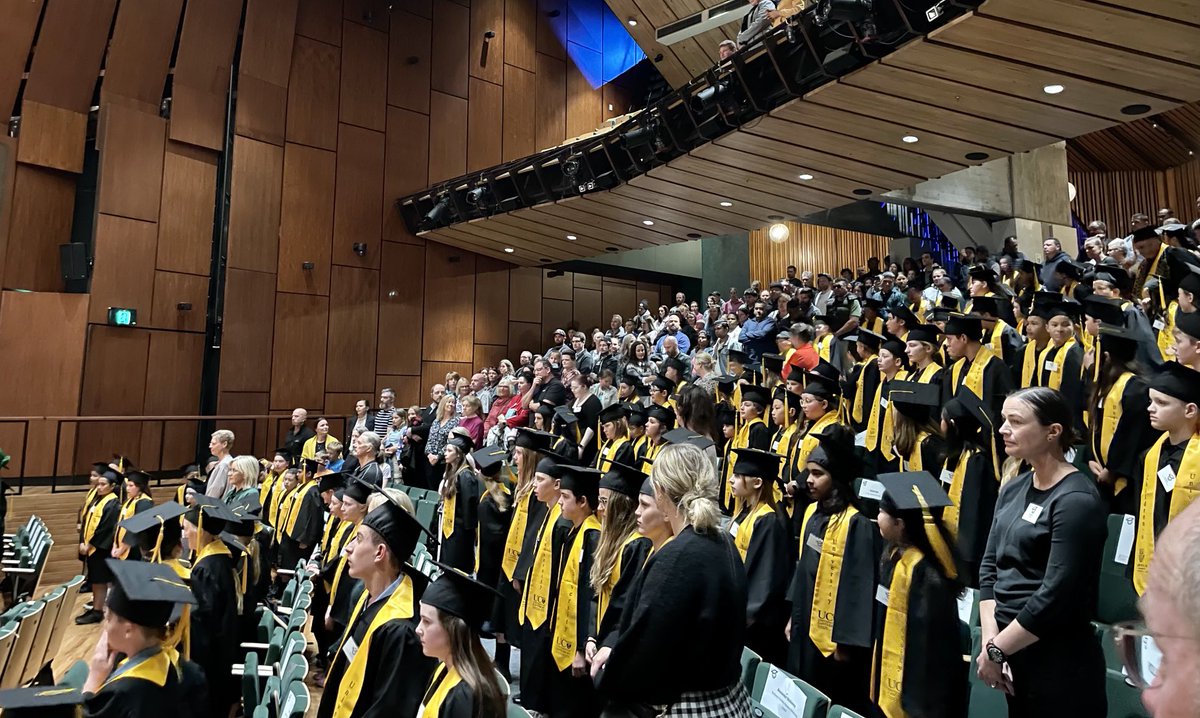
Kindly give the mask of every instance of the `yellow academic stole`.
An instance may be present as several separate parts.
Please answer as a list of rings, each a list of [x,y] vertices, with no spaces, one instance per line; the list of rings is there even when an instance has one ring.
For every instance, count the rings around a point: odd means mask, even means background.
[[[1065,359],[1070,349],[1075,343],[1074,338],[1070,338],[1060,347],[1055,347],[1051,342],[1041,354],[1038,365],[1039,385],[1048,387],[1057,390],[1061,388]],[[1046,367],[1046,361],[1053,352],[1053,366],[1045,383],[1041,383],[1040,378]]]
[[[739,427],[732,441],[732,449],[749,448],[749,436],[751,427],[761,424],[765,427],[765,421],[759,417]],[[734,458],[731,450],[723,468],[723,478],[726,483],[733,474],[732,470],[734,462],[730,459]],[[733,514],[737,515],[741,510],[743,501],[729,493],[730,499],[733,504]]]
[[[933,379],[941,368],[940,364],[935,361],[931,361],[931,363],[919,371],[915,377],[910,376],[908,380],[923,384],[929,384]]]
[[[80,530],[96,496],[97,490],[94,486],[88,490],[82,507],[80,510],[78,520]]]
[[[959,524],[961,500],[966,471],[970,458],[979,452],[973,449],[962,452],[952,472],[952,477],[947,493],[953,504],[944,509],[943,521],[952,536],[957,540]],[[949,468],[948,459],[943,465],[943,475]]]
[[[190,660],[190,605],[182,604],[180,620],[168,628],[162,644],[165,650],[173,652],[173,656],[181,657],[185,660]],[[180,559],[171,559],[160,562],[170,567],[185,582],[190,582],[190,566]]]
[[[837,648],[832,636],[835,621],[837,593],[845,550],[852,518],[858,511],[851,505],[840,513],[830,517],[823,537],[815,582],[810,618],[809,637],[824,656],[830,657]],[[817,502],[808,506],[804,517],[802,537],[808,535],[808,527],[816,512]],[[801,550],[807,548],[802,545]]]
[[[891,461],[894,457],[893,445],[894,431],[894,420],[889,400],[887,407],[882,407],[882,392],[885,381],[881,375],[874,398],[866,430],[865,447],[868,451],[878,450],[886,460]],[[894,380],[903,380],[905,375],[900,371]],[[882,408],[883,416],[878,415]]]
[[[756,523],[765,516],[773,515],[774,511],[770,505],[761,501],[749,514],[744,521],[734,526],[734,543],[744,563],[745,562]]]
[[[340,684],[339,691],[332,718],[348,718],[353,712],[364,682],[370,642],[373,634],[379,627],[392,620],[410,619],[413,615],[413,590],[411,578],[404,576],[400,584],[371,621],[361,643],[354,652]],[[355,623],[359,620],[369,597],[364,590],[352,615],[356,618],[347,626],[330,665],[331,672],[339,661],[345,660],[344,645],[347,639],[352,635]]]
[[[900,471],[923,471],[922,449],[923,441],[928,438],[929,432],[920,432],[908,457],[901,457]]]
[[[536,499],[531,491],[524,501],[519,501],[515,508],[513,518],[507,533],[501,567],[504,574],[510,581],[514,579],[513,574],[519,559],[529,514],[529,504]]]
[[[866,359],[857,364],[861,367],[856,378],[856,389],[851,416],[853,422],[859,422],[863,421],[863,403],[865,371],[867,370],[867,366],[871,359]],[[880,380],[882,383],[882,376]]]
[[[288,511],[285,528],[285,535],[292,537],[299,514],[308,490],[316,485],[315,480],[311,480],[299,486],[294,491]]]
[[[886,718],[907,718],[901,702],[906,641],[909,594],[915,566],[925,557],[917,548],[910,547],[905,549],[900,559],[896,564],[888,590],[886,616],[879,661],[881,665],[878,674],[878,683],[872,686],[872,694]]]
[[[119,557],[123,560],[128,557],[129,551],[124,545],[123,541],[126,534],[126,529],[120,524],[137,513],[137,506],[144,501],[152,501],[148,497],[140,496],[126,501],[121,510],[119,515],[117,529],[113,546],[118,549],[120,553]]]
[[[1178,302],[1173,300],[1167,304],[1164,317],[1161,321],[1164,327],[1157,331],[1156,339],[1156,343],[1164,360],[1167,361],[1174,359],[1175,352],[1174,348],[1175,344],[1174,337],[1175,317],[1178,306]]]
[[[827,362],[831,361],[831,349],[833,336],[830,334],[818,338],[815,342],[816,349],[819,357]]]
[[[601,471],[606,472],[610,470],[611,462],[620,447],[629,441],[627,437],[620,437],[610,442],[607,442],[599,455],[596,468]]]
[[[123,670],[125,666],[129,665],[131,658],[127,657],[120,662],[107,680],[102,684],[100,691],[119,680],[133,678],[145,680],[159,687],[165,686],[169,671],[175,668],[169,653],[160,649],[157,653]]]
[[[104,509],[107,504],[118,499],[114,492],[104,496],[95,503],[88,512],[83,528],[83,538],[82,543],[88,544],[87,549],[87,555],[91,555],[96,551],[96,547],[89,544],[94,536],[102,518]]]
[[[1098,431],[1093,431],[1093,448],[1094,454],[1102,465],[1107,465],[1110,448],[1110,444],[1123,413],[1122,406],[1123,395],[1127,385],[1134,375],[1128,372],[1121,375],[1103,398],[1101,410],[1101,421]]]
[[[582,560],[586,534],[590,531],[600,532],[601,528],[599,521],[593,513],[584,520],[569,549],[564,553],[557,600],[552,641],[552,654],[559,671],[569,669],[577,651],[576,641],[577,615],[577,596],[581,588],[580,579],[584,582],[582,588],[587,589],[588,576],[580,576],[580,567]]]
[[[449,668],[441,662],[435,670],[418,715],[422,718],[438,718],[442,704],[452,689],[462,681],[460,674],[453,668]]]
[[[341,555],[342,551],[348,542],[350,534],[357,529],[357,525],[351,521],[343,521],[340,526],[330,545],[330,553],[324,555],[326,565],[337,562],[333,580],[325,584],[331,603],[336,593],[341,577],[345,570],[345,562]]]
[[[597,626],[601,623],[610,603],[613,589],[621,578],[624,551],[629,544],[646,536],[635,528],[622,543],[618,551],[617,559],[607,585],[603,589],[598,597]]]
[[[1002,320],[997,318],[991,334],[989,345],[993,352],[997,355],[1003,355],[1004,330],[1009,326]]]
[[[442,538],[450,538],[454,532],[454,522],[456,513],[457,495],[457,491],[454,497],[443,497],[442,504],[442,511],[441,530]],[[450,481],[457,482],[457,473],[456,475],[445,481]]]
[[[1170,436],[1165,432],[1148,451],[1144,463],[1137,529],[1133,579],[1134,586],[1139,596],[1144,594],[1149,567],[1155,548],[1154,521],[1159,465],[1162,448]],[[1168,520],[1173,519],[1200,494],[1200,436],[1194,435],[1186,446],[1171,494]]]
[[[665,442],[661,442],[656,444],[647,442],[645,445],[645,449],[640,469],[644,473],[649,474],[653,461],[665,446]]]
[[[995,356],[989,347],[985,345],[980,347],[968,370],[962,385],[975,394],[977,398],[983,400],[983,380],[986,367]],[[959,387],[959,379],[963,365],[968,361],[964,358],[957,361],[952,368],[952,386],[957,391]]]
[[[278,488],[281,484],[281,476],[268,471],[264,480],[260,483],[259,490],[259,498],[261,506],[263,506],[266,513],[267,522],[274,527],[277,516],[278,504],[274,499]]]
[[[1028,388],[1037,385],[1040,377],[1038,370],[1041,353],[1035,342],[1030,342],[1025,348],[1022,360],[1021,379],[1020,388]]]
[[[561,508],[557,503],[546,512],[537,544],[534,562],[530,570],[530,575],[525,583],[519,613],[522,624],[527,624],[534,629],[540,628],[548,616],[550,588],[552,569],[553,534],[554,526],[561,514]]]
[[[325,523],[322,536],[320,543],[320,552],[323,557],[328,557],[331,546],[331,541],[338,532],[342,523],[342,520],[332,515],[332,512]]]
[[[829,411],[814,422],[800,440],[798,449],[795,455],[794,466],[798,473],[803,471],[811,452],[819,445],[819,441],[816,437],[827,427],[837,423],[838,417],[836,411]]]

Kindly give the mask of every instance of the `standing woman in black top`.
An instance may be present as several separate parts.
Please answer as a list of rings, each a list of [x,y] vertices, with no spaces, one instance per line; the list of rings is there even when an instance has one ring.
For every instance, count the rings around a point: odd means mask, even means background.
[[[1106,715],[1105,661],[1090,620],[1096,611],[1100,564],[1105,540],[1107,509],[1093,481],[1066,461],[1063,454],[1075,443],[1074,410],[1059,392],[1041,386],[1018,391],[1004,400],[1001,433],[1007,454],[1033,467],[1001,487],[980,575],[980,616],[984,649],[976,661],[979,679],[1007,695],[1010,716]]]
[[[588,466],[593,464],[598,450],[600,429],[598,419],[603,407],[600,399],[591,393],[589,380],[584,375],[577,375],[570,380],[569,385],[574,398],[569,407],[578,418],[578,437],[579,465]]]

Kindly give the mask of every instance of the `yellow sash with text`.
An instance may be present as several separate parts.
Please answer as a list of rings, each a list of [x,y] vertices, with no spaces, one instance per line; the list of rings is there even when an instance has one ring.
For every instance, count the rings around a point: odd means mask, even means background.
[[[882,639],[882,649],[879,654],[878,682],[872,686],[872,695],[886,718],[907,718],[902,705],[902,693],[909,596],[914,569],[925,556],[918,550],[909,546],[904,552],[894,569],[888,592],[885,624]]]
[[[553,534],[554,526],[561,514],[561,507],[556,503],[545,515],[537,544],[534,562],[530,570],[530,575],[523,587],[522,598],[519,608],[519,614],[522,624],[526,624],[535,629],[540,628],[548,616],[552,571]]]
[[[529,504],[536,499],[531,491],[524,501],[518,502],[514,510],[514,514],[506,538],[501,567],[504,574],[510,581],[514,579],[513,574],[519,559],[529,514]]]
[[[559,671],[569,669],[579,647],[576,641],[578,614],[578,594],[581,588],[580,581],[581,577],[583,582],[582,588],[588,591],[588,576],[579,576],[586,536],[588,532],[601,532],[600,522],[593,513],[584,520],[571,545],[564,553],[559,585],[552,639],[552,654]]]
[[[1163,447],[1169,436],[1165,432],[1148,451],[1144,463],[1137,529],[1133,576],[1134,587],[1139,595],[1144,595],[1149,567],[1155,549],[1154,520],[1159,479],[1159,461]],[[1168,521],[1174,518],[1200,495],[1200,436],[1194,435],[1187,443],[1171,494]]]
[[[362,642],[353,653],[342,679],[332,718],[347,718],[352,714],[363,686],[371,638],[379,627],[392,620],[411,619],[414,613],[413,588],[411,578],[404,576],[395,591],[386,599],[383,607],[376,613],[367,629]],[[361,617],[369,596],[364,590],[352,614],[354,618],[346,628],[338,647],[331,660],[330,671],[340,662],[346,659],[344,649],[345,642],[352,634],[356,623]]]
[[[762,502],[755,507],[741,523],[735,525],[734,543],[744,563],[745,562],[756,523],[765,516],[774,516],[774,511],[769,504]]]
[[[822,541],[810,616],[809,637],[824,656],[830,657],[837,648],[832,636],[836,615],[837,592],[840,584],[840,575],[850,527],[853,517],[859,512],[851,505],[840,513],[830,517]],[[806,510],[801,537],[808,535],[808,527],[815,514],[817,503],[812,503]],[[810,548],[802,545],[800,549]]]
[[[451,690],[462,681],[460,674],[453,668],[448,668],[444,663],[440,663],[434,673],[419,712],[420,718],[438,718],[443,703]]]

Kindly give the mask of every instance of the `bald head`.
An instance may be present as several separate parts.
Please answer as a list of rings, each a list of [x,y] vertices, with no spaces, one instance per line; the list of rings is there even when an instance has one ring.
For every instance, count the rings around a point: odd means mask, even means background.
[[[1143,702],[1155,718],[1171,718],[1200,715],[1200,502],[1195,502],[1169,522],[1156,541],[1145,592],[1140,601],[1141,610],[1163,658],[1153,684],[1143,692]]]

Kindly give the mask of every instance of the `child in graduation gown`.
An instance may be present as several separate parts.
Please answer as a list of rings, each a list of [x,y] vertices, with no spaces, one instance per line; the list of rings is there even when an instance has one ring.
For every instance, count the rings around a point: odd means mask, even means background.
[[[197,602],[191,614],[191,658],[205,673],[209,691],[209,714],[215,718],[226,718],[230,707],[238,700],[238,685],[231,671],[238,649],[238,621],[240,596],[236,566],[231,552],[220,536],[230,522],[235,522],[239,519],[222,501],[198,494],[195,498],[196,504],[184,516],[184,533],[187,544],[196,551],[191,571],[191,586]]]
[[[512,472],[515,476],[512,504],[512,517],[505,540],[501,563],[502,576],[498,584],[502,599],[497,606],[492,626],[497,634],[497,661],[503,674],[507,675],[508,660],[502,656],[500,637],[506,645],[522,646],[521,623],[518,615],[524,582],[534,559],[534,546],[547,508],[545,504],[538,500],[534,490],[536,469],[543,456],[543,452],[548,451],[554,436],[523,427],[518,430],[512,454]]]
[[[103,620],[103,612],[108,586],[112,579],[106,560],[110,557],[121,508],[118,491],[124,477],[114,468],[105,465],[105,470],[97,479],[95,500],[84,516],[81,539],[78,549],[80,557],[86,562],[87,580],[91,586],[93,597],[93,608],[83,613],[74,620],[77,625],[97,623]]]
[[[669,408],[656,405],[651,405],[645,412],[646,416],[644,437],[634,444],[639,448],[635,450],[636,466],[643,472],[649,471],[654,459],[665,444],[663,437],[666,433],[674,428],[675,418],[675,412]]]
[[[151,477],[144,472],[133,470],[126,472],[124,479],[124,485],[127,498],[121,507],[111,553],[113,558],[125,560],[140,560],[141,556],[136,541],[126,541],[126,531],[120,527],[119,523],[153,507],[154,503],[150,493],[149,484]]]
[[[862,445],[865,450],[867,460],[864,475],[869,476],[895,470],[900,460],[895,454],[894,439],[895,409],[890,406],[891,387],[896,383],[904,381],[907,375],[907,357],[905,353],[905,345],[894,337],[881,341],[876,362],[879,370],[879,379],[873,397],[867,397],[862,410],[866,420]],[[869,336],[869,332],[861,331],[859,339]]]
[[[944,443],[939,424],[934,418],[936,408],[940,402],[940,386],[905,381],[891,383],[889,394],[889,408],[893,413],[893,447],[901,471],[925,470],[935,470],[941,466],[944,458]]]
[[[591,468],[563,465],[560,469],[559,503],[563,519],[569,523],[569,529],[564,539],[553,608],[551,613],[550,650],[553,661],[551,716],[566,718],[585,718],[599,715],[600,704],[588,668],[586,653],[587,639],[597,633],[597,596],[590,583],[590,577],[602,528],[594,510],[597,503],[601,471]]]
[[[772,433],[763,418],[767,409],[771,404],[770,392],[761,387],[747,384],[740,387],[741,403],[736,409],[739,422],[733,437],[727,444],[729,449],[726,455],[732,459],[731,451],[742,448],[753,448],[767,451],[771,443]],[[725,496],[730,503],[724,507],[734,516],[742,509],[737,500],[726,488]],[[728,483],[732,475],[733,461],[726,460],[722,467],[721,481]]]
[[[602,529],[599,543],[590,576],[591,587],[598,597],[596,629],[588,638],[585,652],[589,662],[601,643],[619,626],[627,594],[650,552],[651,540],[639,531],[636,513],[640,488],[647,475],[635,468],[614,462],[600,480],[599,487],[598,513]]]
[[[1078,432],[1083,433],[1083,412],[1086,407],[1084,392],[1083,365],[1084,350],[1076,339],[1076,329],[1074,321],[1079,315],[1078,304],[1064,301],[1047,307],[1050,318],[1046,324],[1051,341],[1039,357],[1037,385],[1058,390],[1066,400],[1077,418],[1075,428]]]
[[[190,585],[191,564],[183,556],[182,536],[183,530],[181,519],[188,509],[173,501],[168,501],[121,523],[131,541],[136,541],[144,560],[150,563],[160,563],[170,568],[183,583]],[[162,643],[164,648],[175,652],[179,657],[190,660],[191,606],[187,604],[176,604],[175,610],[170,616]]]
[[[609,406],[600,412],[598,416],[603,438],[596,459],[596,468],[602,471],[608,471],[610,461],[615,461],[628,465],[634,465],[634,460],[632,444],[629,440],[629,432],[627,420],[629,409],[624,404],[618,403]]]
[[[789,591],[791,617],[786,630],[790,642],[787,670],[827,694],[834,703],[865,714],[872,640],[872,615],[880,549],[878,532],[870,520],[858,510],[852,486],[858,468],[853,451],[853,439],[847,428],[835,424],[818,437],[819,445],[808,457],[808,489],[814,501],[806,510],[800,537],[800,557]]]
[[[425,655],[439,661],[424,695],[418,718],[475,718],[479,716],[503,717],[506,712],[507,700],[481,642],[485,624],[499,595],[491,585],[472,579],[464,573],[445,564],[437,563],[444,571],[426,590],[420,601],[420,621],[416,631]]]
[[[476,467],[484,491],[478,509],[479,523],[477,557],[475,568],[476,579],[493,588],[500,585],[506,541],[513,516],[512,497],[511,491],[501,476],[508,453],[503,447],[489,446],[474,452],[471,456],[472,462]],[[510,649],[501,635],[497,640],[495,656],[496,669],[507,678],[509,671]],[[493,624],[489,619],[488,633],[503,633],[504,622],[497,622],[499,630],[492,628]]]
[[[276,531],[280,541],[278,559],[280,568],[292,570],[300,559],[308,559],[321,536],[324,525],[324,505],[321,499],[316,474],[320,467],[315,460],[304,459],[298,485],[286,496],[280,510],[280,525]]]
[[[963,566],[961,582],[976,589],[979,583],[979,567],[985,550],[999,488],[1000,461],[994,445],[994,421],[990,412],[974,394],[966,392],[944,404],[941,415],[942,430],[946,438],[946,453],[938,477],[952,503],[943,512],[942,521],[956,542]]]
[[[786,596],[791,568],[788,523],[786,513],[776,505],[774,495],[776,478],[784,457],[778,454],[752,449],[736,449],[730,488],[743,507],[728,529],[734,539],[734,544],[746,566],[748,595],[746,644],[767,662],[780,666],[786,658],[787,647],[783,629],[787,621]]]
[[[443,451],[445,470],[439,489],[441,515],[439,525],[439,559],[464,571],[475,571],[475,553],[479,519],[478,510],[482,489],[475,472],[466,461],[473,447],[471,437],[456,430],[452,431]]]
[[[967,675],[957,638],[959,629],[957,597],[961,590],[952,539],[939,517],[951,503],[932,475],[921,471],[879,475],[885,490],[880,502],[879,533],[890,544],[881,566],[875,606],[875,633],[871,690],[877,716],[884,718],[966,718]]]

